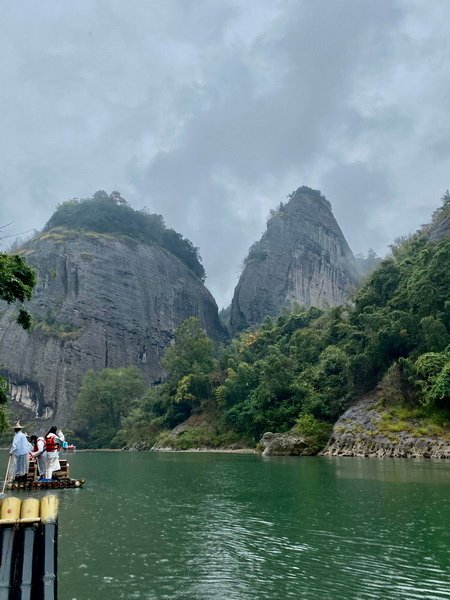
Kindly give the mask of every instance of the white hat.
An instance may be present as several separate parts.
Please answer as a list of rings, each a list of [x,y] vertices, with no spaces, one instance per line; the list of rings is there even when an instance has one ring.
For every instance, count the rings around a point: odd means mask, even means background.
[[[17,422],[14,426],[13,428],[16,429],[22,429],[22,426],[21,426],[19,421],[17,421]]]

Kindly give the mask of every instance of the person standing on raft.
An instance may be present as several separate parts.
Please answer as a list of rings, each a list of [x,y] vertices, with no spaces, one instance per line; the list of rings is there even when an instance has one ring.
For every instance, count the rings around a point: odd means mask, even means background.
[[[29,453],[32,448],[31,444],[28,441],[26,436],[22,431],[22,427],[18,421],[14,427],[15,433],[10,451],[11,459],[9,478],[11,481],[15,478],[27,476],[29,465]]]
[[[36,459],[38,473],[41,478],[45,478],[46,466],[46,454],[45,452],[46,446],[44,437],[40,436],[33,435],[30,439],[34,450],[30,453],[32,457]]]
[[[58,436],[58,434],[56,426],[52,426],[48,432],[45,437],[45,446],[46,450],[45,457],[45,479],[50,480],[52,479],[53,472],[60,470],[59,455],[58,451],[60,447],[60,442],[64,441]]]

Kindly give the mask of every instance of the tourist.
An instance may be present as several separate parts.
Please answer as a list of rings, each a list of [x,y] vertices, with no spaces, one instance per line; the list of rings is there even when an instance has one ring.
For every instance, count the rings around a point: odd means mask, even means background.
[[[18,421],[14,427],[15,433],[10,451],[11,461],[9,475],[10,480],[17,478],[26,478],[29,466],[29,454],[32,447],[26,436],[22,431],[22,427]]]
[[[58,451],[61,443],[63,441],[58,435],[56,426],[52,426],[45,437],[45,445],[46,449],[45,456],[45,479],[51,480],[54,472],[60,470],[59,455]]]
[[[37,466],[37,472],[41,478],[45,478],[46,464],[46,455],[45,451],[46,447],[45,440],[42,436],[38,437],[35,435],[31,435],[30,441],[33,447],[31,454],[32,457],[35,458]]]

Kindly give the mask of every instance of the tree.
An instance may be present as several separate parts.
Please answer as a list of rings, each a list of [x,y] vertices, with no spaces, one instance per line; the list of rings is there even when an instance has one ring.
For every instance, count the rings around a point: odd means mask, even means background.
[[[2,253],[0,255],[0,299],[4,300],[9,304],[17,301],[22,302],[31,298],[36,281],[35,271],[31,268],[21,256]],[[18,314],[17,321],[24,329],[29,329],[31,324],[31,319],[29,313],[21,307]]]
[[[414,367],[418,378],[417,382],[422,392],[421,402],[425,405],[437,406],[448,410],[450,406],[449,402],[450,398],[450,351],[445,351],[440,353],[432,352],[426,353],[420,356],[415,362]]]
[[[213,344],[206,334],[197,318],[191,317],[186,320],[176,329],[175,334],[174,344],[166,350],[161,363],[168,373],[168,385],[175,403],[188,406],[190,410],[199,408],[202,402],[213,396],[210,375],[214,367],[213,354]]]
[[[23,302],[30,299],[36,282],[36,277],[35,272],[26,262],[23,258],[18,255],[9,255],[4,253],[0,253],[0,298],[10,304],[16,301]],[[8,400],[7,391],[7,385],[5,379],[0,377],[0,430],[4,430],[7,424],[6,417],[5,406]],[[30,329],[31,321],[31,316],[24,308],[20,307],[16,319],[17,323],[26,330]]]
[[[362,253],[360,253],[355,256],[357,264],[358,269],[361,275],[366,276],[370,275],[377,267],[382,260],[371,247],[368,251],[366,256]]]
[[[167,349],[161,362],[162,365],[168,373],[170,381],[178,381],[183,377],[191,374],[210,373],[213,369],[214,364],[212,355],[213,349],[213,344],[204,331],[198,319],[194,317],[190,317],[181,324],[175,331],[174,344]]]
[[[124,367],[115,369],[107,368],[99,372],[89,370],[85,376],[77,398],[76,409],[77,418],[80,425],[80,436],[92,447],[110,447],[113,443],[113,439],[122,424],[122,420],[130,411],[134,402],[142,397],[147,388],[137,367]]]

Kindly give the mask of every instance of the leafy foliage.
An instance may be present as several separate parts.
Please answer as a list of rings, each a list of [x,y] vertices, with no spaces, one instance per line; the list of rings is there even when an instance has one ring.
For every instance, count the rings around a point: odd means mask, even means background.
[[[114,447],[115,443],[114,438],[122,424],[122,419],[129,413],[131,404],[142,396],[147,388],[143,381],[139,370],[135,366],[115,369],[107,368],[97,373],[92,370],[88,371],[85,376],[77,398],[76,409],[77,420],[80,426],[78,434],[90,447]]]
[[[10,304],[16,301],[23,302],[30,299],[32,294],[33,289],[36,283],[36,278],[34,270],[30,267],[22,257],[18,255],[10,255],[2,253],[0,255],[0,299],[4,300]]]
[[[17,301],[22,302],[31,298],[36,281],[35,272],[20,255],[9,255],[4,253],[0,253],[0,298],[10,304]],[[6,413],[4,408],[8,400],[6,381],[0,377],[0,431],[4,430],[7,424]],[[16,319],[17,322],[23,329],[28,330],[31,325],[31,315],[22,307],[20,307]]]
[[[293,428],[295,432],[303,436],[307,442],[310,448],[314,451],[318,451],[324,447],[330,436],[332,428],[331,424],[319,420],[309,413],[302,413],[296,421],[294,428]]]
[[[381,382],[381,396],[384,403],[423,413],[426,407],[428,417],[440,415],[441,422],[449,414],[450,372],[450,296],[450,241],[448,237],[435,243],[429,241],[425,230],[409,238],[397,241],[392,247],[392,256],[382,261],[356,293],[353,306],[341,306],[325,311],[315,308],[296,307],[293,313],[267,319],[257,328],[241,333],[214,357],[213,346],[194,319],[184,322],[177,331],[174,344],[166,353],[163,363],[168,373],[167,383],[151,390],[139,406],[137,420],[161,429],[172,428],[208,403],[214,402],[222,420],[223,431],[230,430],[256,442],[265,431],[285,431],[293,428],[310,440],[311,447],[318,450],[325,443],[332,424],[357,396],[372,389]],[[402,427],[402,419],[394,427]]]
[[[414,369],[418,378],[417,382],[422,392],[422,403],[426,405],[434,405],[437,407],[449,408],[448,403],[450,396],[450,350],[439,353],[432,352],[421,355],[414,363]]]
[[[186,320],[177,328],[175,332],[173,345],[169,346],[164,355],[162,362],[162,366],[166,369],[169,374],[169,381],[174,383],[187,376],[194,375],[200,375],[210,373],[213,368],[213,360],[212,356],[213,344],[202,328],[198,318],[191,317]]]
[[[46,225],[44,232],[57,227],[61,227],[127,236],[145,244],[156,244],[169,251],[177,257],[204,282],[205,273],[198,250],[190,241],[174,230],[166,227],[162,216],[157,214],[151,214],[145,211],[136,211],[130,207],[117,191],[109,195],[102,190],[95,193],[92,198],[80,199],[73,199],[60,204]]]

